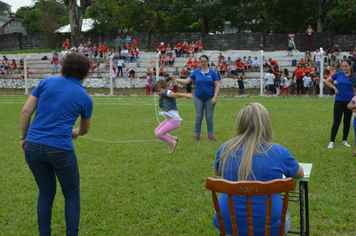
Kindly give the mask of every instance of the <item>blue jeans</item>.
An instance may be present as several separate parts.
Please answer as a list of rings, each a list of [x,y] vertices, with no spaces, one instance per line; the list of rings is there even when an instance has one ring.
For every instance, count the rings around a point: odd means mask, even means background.
[[[121,71],[121,77],[123,77],[123,73],[122,66],[118,66],[117,76],[118,74],[118,77]]]
[[[130,56],[130,60],[132,63],[133,59],[134,59],[136,63],[137,59],[137,56],[135,54],[134,56]]]
[[[289,208],[288,207],[286,214],[285,224],[284,233],[283,235],[286,235],[291,225],[291,217],[289,212]],[[233,235],[227,234],[225,235],[227,236],[231,236]],[[220,233],[220,232],[218,229],[219,233]]]
[[[80,206],[79,171],[75,152],[35,143],[30,142],[26,142],[25,149],[25,158],[39,188],[39,194],[37,206],[38,227],[39,227],[40,236],[51,235],[51,223],[52,207],[56,192],[56,175],[58,179],[65,199],[66,236],[77,236],[79,228]]]
[[[52,74],[53,72],[54,74],[54,69],[57,74],[57,70],[58,64],[53,64]]]
[[[181,49],[175,49],[176,57],[181,57]]]
[[[210,137],[214,136],[214,131],[213,114],[216,103],[212,105],[210,102],[212,98],[213,97],[202,99],[195,96],[194,97],[194,103],[196,112],[195,131],[195,136],[199,136],[200,138],[202,121],[204,114],[204,109],[205,111],[205,116],[207,124],[208,136]]]

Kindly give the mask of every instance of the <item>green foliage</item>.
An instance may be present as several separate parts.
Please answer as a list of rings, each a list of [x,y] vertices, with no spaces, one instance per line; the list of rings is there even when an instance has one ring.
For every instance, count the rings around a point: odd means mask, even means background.
[[[339,2],[337,6],[336,6],[327,14],[328,18],[334,26],[333,29],[336,33],[355,33],[356,17],[356,0],[350,0],[346,1]]]
[[[271,28],[274,33],[286,33],[292,30],[294,32],[298,33],[305,32],[307,24],[316,16],[316,12],[312,8],[305,6],[303,0],[288,1],[282,0],[277,0],[274,8],[273,9],[273,18],[271,24]],[[300,10],[303,9],[303,11]]]
[[[54,33],[54,29],[55,30],[63,25],[64,25],[69,23],[68,12],[64,5],[60,3],[55,0],[38,0],[33,7],[23,7],[19,8],[15,15],[16,17],[23,18],[22,24],[26,30],[28,34],[37,34]]]

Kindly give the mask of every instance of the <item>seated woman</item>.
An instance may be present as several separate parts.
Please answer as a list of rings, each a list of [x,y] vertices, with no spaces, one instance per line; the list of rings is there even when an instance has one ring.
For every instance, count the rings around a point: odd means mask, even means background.
[[[312,62],[313,60],[312,61],[312,56],[309,50],[307,50],[305,54],[305,58],[304,56],[305,60],[305,62]]]
[[[277,179],[282,179],[284,174],[287,177],[302,178],[304,174],[303,170],[295,159],[288,150],[280,145],[273,142],[273,132],[269,114],[265,107],[258,103],[250,103],[241,109],[237,117],[236,123],[237,127],[237,137],[231,139],[222,145],[217,153],[214,168],[215,174],[221,176],[225,179],[231,181],[253,180],[266,181]],[[265,228],[266,206],[266,196],[251,196],[254,235],[264,235]],[[239,235],[248,235],[247,225],[246,198],[241,196],[233,195],[237,226]],[[280,194],[272,195],[271,235],[277,235],[278,233],[282,209],[282,200]],[[225,229],[227,235],[233,235],[227,194],[221,194],[219,200],[220,208]],[[284,233],[286,233],[290,226],[291,219],[288,209]],[[215,213],[213,220],[215,226],[219,231],[218,221]]]

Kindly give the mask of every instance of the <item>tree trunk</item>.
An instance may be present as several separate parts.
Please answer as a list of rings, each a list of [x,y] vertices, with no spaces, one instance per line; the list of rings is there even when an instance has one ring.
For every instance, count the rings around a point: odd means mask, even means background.
[[[90,6],[90,0],[80,0],[80,6],[77,5],[77,1],[75,0],[64,0],[64,2],[68,10],[71,30],[71,39],[70,43],[72,44],[79,45],[80,41],[80,37],[83,20],[84,15],[88,6]]]

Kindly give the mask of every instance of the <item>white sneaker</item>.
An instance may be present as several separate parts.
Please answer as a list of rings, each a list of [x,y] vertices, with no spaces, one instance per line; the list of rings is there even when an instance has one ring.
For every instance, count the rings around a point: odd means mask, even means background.
[[[347,147],[351,147],[351,145],[346,142],[348,141],[345,140],[341,142],[343,143],[342,144]]]
[[[330,149],[334,147],[334,142],[330,142],[328,146],[329,149],[330,147]]]

